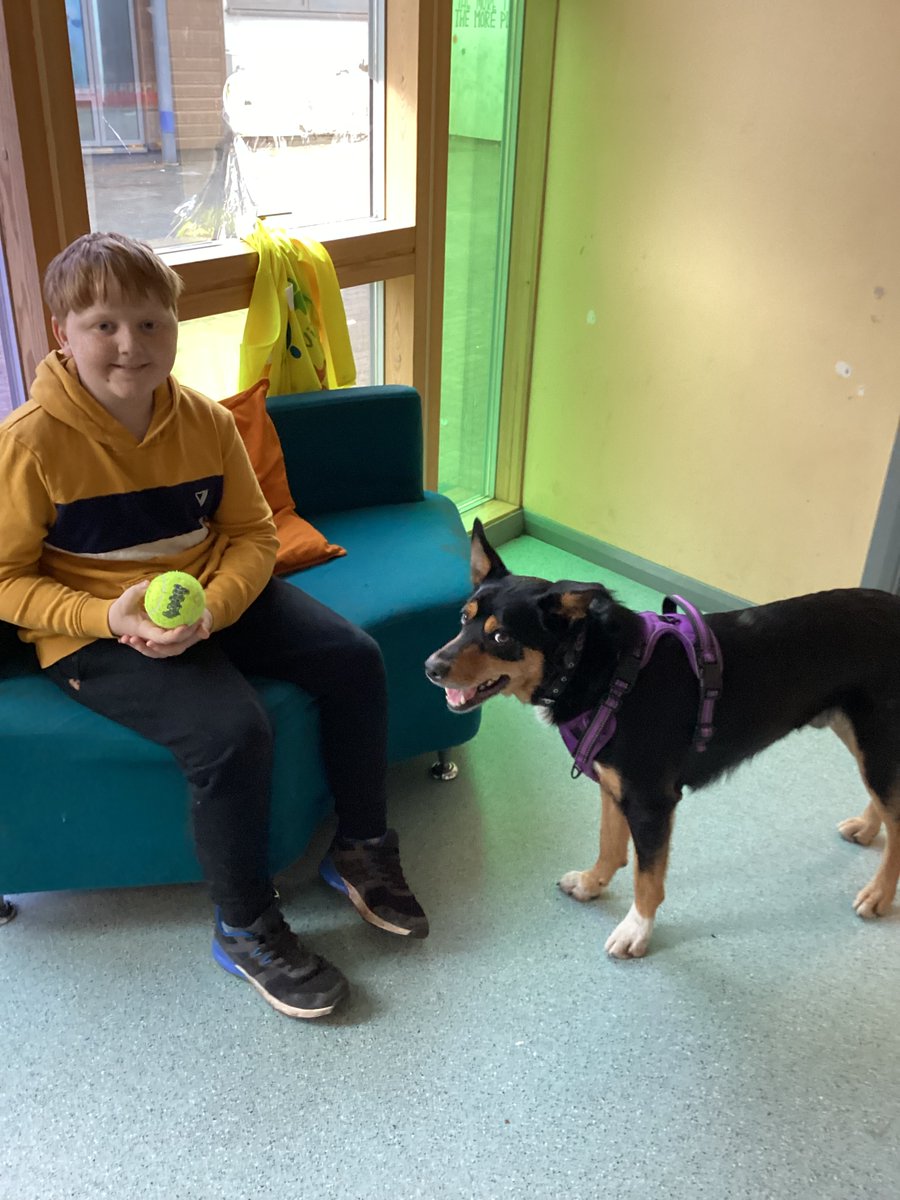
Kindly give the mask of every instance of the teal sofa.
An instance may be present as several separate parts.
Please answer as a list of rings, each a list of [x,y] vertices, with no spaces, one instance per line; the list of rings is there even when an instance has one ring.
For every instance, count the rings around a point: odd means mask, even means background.
[[[372,633],[386,660],[389,692],[389,755],[392,762],[446,749],[469,740],[478,730],[479,714],[453,715],[423,673],[424,658],[454,633],[468,588],[468,540],[456,508],[446,497],[423,490],[421,404],[417,392],[407,387],[386,386],[271,398],[267,404],[282,443],[289,480],[298,511],[348,554],[286,578]],[[39,673],[33,653],[7,625],[0,632],[0,903],[3,895],[48,890],[116,887],[197,881],[201,876],[189,832],[187,788],[169,752],[67,699]],[[270,862],[273,873],[286,867],[303,853],[315,828],[332,807],[318,751],[318,719],[314,701],[298,688],[281,682],[255,680],[276,734]],[[423,763],[423,788],[435,785],[427,778],[430,759]]]

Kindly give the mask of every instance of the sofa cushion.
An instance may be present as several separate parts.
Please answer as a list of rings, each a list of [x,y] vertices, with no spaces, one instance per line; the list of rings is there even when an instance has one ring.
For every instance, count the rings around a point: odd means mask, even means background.
[[[328,536],[347,546],[349,557],[323,564],[314,571],[286,578],[315,597],[370,632],[410,613],[437,608],[445,614],[457,611],[468,595],[459,588],[467,579],[468,545],[460,536],[458,512],[452,502],[442,495],[426,492],[424,501],[381,506],[322,515],[316,519]],[[428,565],[417,570],[417,561]],[[446,632],[448,638],[453,632],[452,626]]]
[[[317,520],[320,514],[387,504],[411,502],[422,499],[422,434],[421,399],[414,389],[396,384],[373,388],[350,388],[301,396],[270,396],[267,406],[279,436],[294,499],[300,512]]]

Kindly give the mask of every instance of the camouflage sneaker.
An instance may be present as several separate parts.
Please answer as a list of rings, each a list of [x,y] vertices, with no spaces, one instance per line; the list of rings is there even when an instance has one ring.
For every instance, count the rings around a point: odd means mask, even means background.
[[[320,874],[326,883],[347,896],[364,920],[380,928],[399,935],[425,938],[429,931],[427,918],[409,888],[400,865],[397,833],[389,829],[381,838],[359,841],[335,837],[319,868]]]
[[[277,905],[273,905],[245,929],[225,925],[217,909],[212,947],[213,957],[225,970],[248,981],[273,1008],[287,1016],[298,1018],[315,1018],[329,1014],[348,993],[348,982],[338,969],[305,948],[285,921]]]

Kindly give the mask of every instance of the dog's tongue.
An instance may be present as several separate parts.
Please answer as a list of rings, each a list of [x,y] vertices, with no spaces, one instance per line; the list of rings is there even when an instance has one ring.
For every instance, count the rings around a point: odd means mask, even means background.
[[[445,689],[447,702],[450,707],[459,707],[466,703],[473,698],[478,688],[474,687],[469,689],[461,689],[449,688]]]

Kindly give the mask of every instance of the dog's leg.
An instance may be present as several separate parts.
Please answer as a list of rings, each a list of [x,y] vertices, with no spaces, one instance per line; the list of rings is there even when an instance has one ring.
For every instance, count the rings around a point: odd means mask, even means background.
[[[629,821],[635,849],[634,901],[627,915],[611,934],[604,945],[607,953],[616,958],[641,958],[648,949],[657,911],[664,898],[664,888],[674,811],[673,804],[667,811],[657,809],[649,820],[643,813],[640,820],[635,820],[629,811]]]
[[[597,898],[610,882],[616,871],[627,863],[627,852],[630,833],[627,822],[619,806],[618,800],[621,788],[621,782],[617,773],[610,768],[598,767],[597,772],[600,781],[601,797],[601,815],[599,856],[594,866],[584,871],[573,870],[565,874],[559,882],[559,888],[581,902]]]
[[[859,892],[854,901],[854,909],[859,916],[864,918],[886,914],[893,903],[900,876],[900,818],[895,814],[900,804],[895,804],[892,813],[874,797],[870,807],[874,807],[885,825],[886,833],[886,844],[880,865],[873,879]]]
[[[859,727],[860,717],[853,719],[840,711],[831,718],[830,725],[854,755],[871,800],[863,815],[840,822],[838,829],[843,837],[864,845],[870,844],[884,822],[887,842],[875,877],[856,895],[853,908],[860,917],[867,918],[886,914],[893,903],[900,876],[900,788],[895,787],[890,794],[880,795],[870,786],[866,760],[878,773],[878,766],[895,762],[896,729],[886,731],[884,727],[866,718]]]
[[[874,796],[864,812],[859,816],[848,818],[839,823],[837,828],[844,839],[865,846],[872,842],[880,830],[883,819]],[[864,766],[854,730],[849,718],[841,711],[836,711],[829,716],[828,724],[850,751],[856,760],[864,783],[872,796],[866,780]]]

